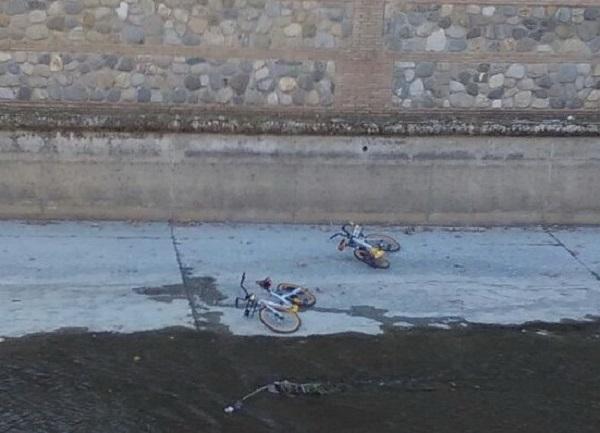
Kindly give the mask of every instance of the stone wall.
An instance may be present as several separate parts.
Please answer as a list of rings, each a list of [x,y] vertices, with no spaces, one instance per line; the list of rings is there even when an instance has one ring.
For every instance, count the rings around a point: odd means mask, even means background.
[[[20,51],[11,53],[0,54],[0,98],[39,101],[86,101],[116,103],[123,102],[189,104],[264,105],[328,106],[332,104],[334,67],[334,62],[256,60],[252,61],[239,59],[219,60],[208,60],[196,57],[160,56],[143,55],[137,56],[120,56],[108,54],[81,54],[29,53]]]
[[[522,5],[501,5],[453,4],[449,3],[425,5],[412,4],[394,0],[386,3],[385,20],[385,32],[386,44],[391,50],[408,52],[423,51],[446,52],[500,52],[579,53],[585,56],[600,51],[600,6],[583,8],[570,7]]]
[[[203,45],[268,48],[275,47],[324,47],[331,48],[342,47],[352,31],[352,3],[344,2],[321,5],[318,1],[284,0],[127,0],[60,0],[48,1],[6,0],[0,6],[0,38],[7,37],[13,40],[34,41],[45,41],[56,43],[85,41],[99,43],[174,45],[196,46]]]
[[[83,114],[92,104],[107,106],[147,104],[170,111],[177,106],[193,106],[203,110],[227,109],[248,112],[269,110],[275,114],[361,115],[403,115],[411,111],[435,110],[486,112],[491,120],[511,110],[526,113],[546,113],[547,120],[557,119],[557,112],[599,113],[600,103],[600,6],[596,0],[453,0],[154,0],[5,0],[0,2],[0,105],[26,102],[33,104],[81,104]]]
[[[467,108],[572,109],[588,108],[593,109],[600,107],[600,65],[592,65],[588,63],[540,64],[496,63],[461,64],[442,62],[396,62],[394,66],[394,103],[405,108]]]

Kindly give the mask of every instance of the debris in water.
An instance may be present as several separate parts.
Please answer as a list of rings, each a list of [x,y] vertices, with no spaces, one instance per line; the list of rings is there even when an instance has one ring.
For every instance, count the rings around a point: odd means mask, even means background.
[[[277,381],[260,387],[224,409],[225,413],[232,413],[243,408],[243,402],[248,399],[264,391],[268,391],[277,394],[282,394],[287,396],[306,395],[322,395],[340,391],[342,389],[340,385],[329,384],[317,382],[300,384],[285,380],[281,381]]]

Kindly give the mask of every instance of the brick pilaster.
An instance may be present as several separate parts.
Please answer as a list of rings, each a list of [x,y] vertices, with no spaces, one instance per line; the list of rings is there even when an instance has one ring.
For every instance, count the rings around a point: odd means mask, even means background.
[[[354,111],[361,112],[381,109],[389,105],[391,88],[392,60],[384,58],[383,41],[385,0],[354,0],[354,23],[352,45],[343,58],[336,63],[337,82],[336,93],[336,108],[343,111]]]

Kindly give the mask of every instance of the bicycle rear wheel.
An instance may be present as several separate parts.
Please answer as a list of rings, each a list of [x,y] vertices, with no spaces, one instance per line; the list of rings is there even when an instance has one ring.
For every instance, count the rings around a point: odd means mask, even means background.
[[[395,239],[390,236],[382,234],[370,234],[365,237],[366,242],[374,246],[376,246],[387,252],[396,252],[400,250],[400,244]]]
[[[293,333],[298,330],[301,324],[301,320],[297,313],[291,311],[283,310],[273,311],[268,308],[262,308],[259,312],[259,318],[262,323],[273,332],[285,334]]]
[[[295,304],[304,309],[309,308],[315,305],[316,301],[316,297],[309,289],[290,283],[280,283],[277,287],[276,291],[278,294],[285,295],[291,292],[296,291],[296,293],[292,296],[290,298]]]
[[[369,252],[363,249],[354,249],[354,256],[359,260],[374,268],[381,269],[386,269],[390,267],[390,262],[386,258],[374,259]]]

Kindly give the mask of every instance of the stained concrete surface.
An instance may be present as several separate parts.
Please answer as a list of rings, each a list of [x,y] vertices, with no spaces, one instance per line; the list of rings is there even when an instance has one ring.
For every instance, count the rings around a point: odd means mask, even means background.
[[[297,335],[328,334],[344,332],[380,333],[387,327],[407,328],[416,326],[455,327],[476,323],[497,324],[519,324],[532,321],[592,320],[600,310],[600,282],[597,277],[599,228],[436,228],[366,227],[368,232],[386,232],[398,238],[403,250],[390,256],[392,264],[389,270],[374,270],[355,260],[349,251],[340,253],[328,238],[338,226],[206,224],[173,227],[167,224],[64,222],[41,225],[12,221],[0,223],[0,336],[12,337],[64,328],[85,328],[92,331],[134,332],[174,326],[225,331],[243,335],[270,334],[257,318],[247,319],[233,305],[234,297],[242,294],[238,284],[242,272],[248,272],[249,287],[255,279],[271,276],[275,282],[295,282],[314,289],[318,301],[315,309],[301,314],[303,323]]]
[[[153,301],[132,291],[134,287],[144,284],[157,286],[180,281],[180,275],[173,251],[169,227],[163,224],[146,224],[138,226],[119,223],[60,223],[44,225],[34,225],[18,222],[1,222],[0,230],[0,335],[13,336],[67,328],[84,328],[120,332],[130,332],[174,325],[191,325],[187,298],[167,303]]]

